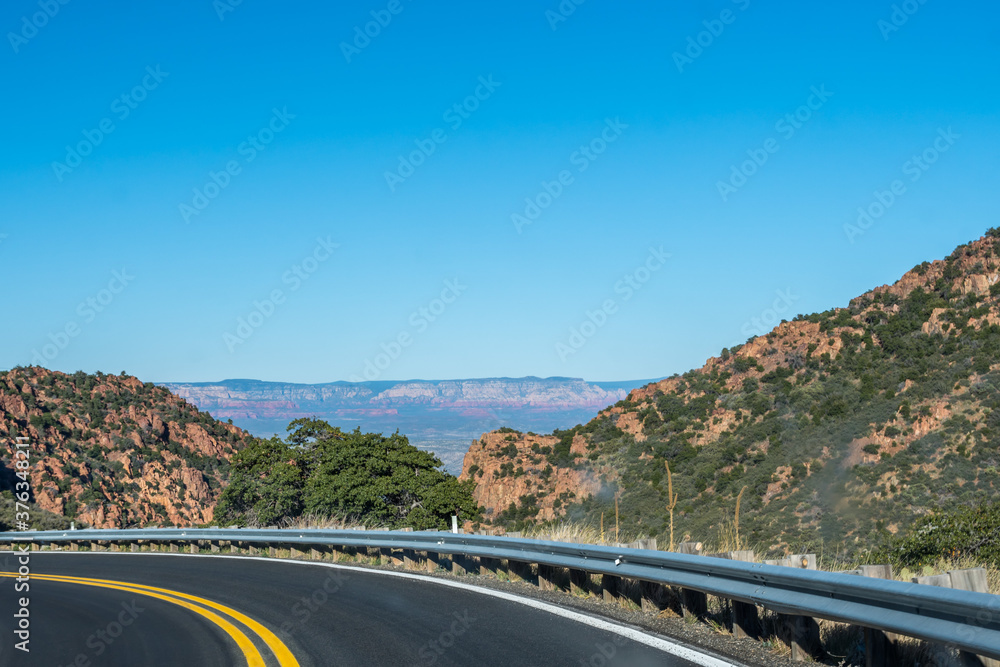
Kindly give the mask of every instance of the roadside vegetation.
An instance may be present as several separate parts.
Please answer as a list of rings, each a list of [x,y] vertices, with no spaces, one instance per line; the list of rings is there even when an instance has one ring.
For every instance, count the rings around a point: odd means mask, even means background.
[[[289,425],[287,439],[256,440],[233,457],[228,485],[223,492],[215,513],[217,521],[253,526],[286,525],[306,521],[318,523],[343,521],[388,528],[447,529],[451,524],[451,516],[457,514],[462,522],[480,520],[479,509],[472,496],[472,485],[444,472],[440,459],[409,444],[405,436],[342,431],[319,419],[297,419]]]
[[[897,534],[903,538],[922,526],[924,539],[943,534],[933,519],[964,509],[983,507],[1000,496],[1000,283],[992,282],[1000,269],[1000,230],[991,229],[984,238],[956,249],[946,260],[918,265],[898,285],[880,288],[853,300],[848,307],[800,317],[744,344],[724,351],[704,367],[654,385],[606,410],[589,423],[553,433],[560,443],[546,454],[551,465],[589,472],[603,481],[602,493],[558,504],[564,519],[596,526],[614,516],[618,500],[621,529],[669,540],[671,515],[677,540],[723,541],[733,522],[737,498],[742,494],[741,539],[776,557],[789,552],[816,552],[838,562],[852,563]],[[540,476],[521,501],[497,514],[495,525],[523,532],[538,523],[535,510],[551,499],[546,480]],[[964,541],[954,547],[995,565],[995,546]],[[921,543],[900,543],[898,558],[922,558]],[[509,467],[515,471],[523,462],[510,457]]]

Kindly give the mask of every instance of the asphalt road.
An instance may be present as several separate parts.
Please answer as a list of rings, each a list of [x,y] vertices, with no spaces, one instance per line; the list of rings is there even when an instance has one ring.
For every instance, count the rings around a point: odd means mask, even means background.
[[[30,654],[14,649],[19,598],[14,577],[0,578],[0,633],[0,667],[26,665],[68,666],[115,665],[252,665],[257,654],[265,664],[436,666],[500,665],[687,666],[697,664],[602,628],[479,592],[444,586],[435,582],[371,572],[255,559],[107,553],[33,553],[30,562]],[[16,558],[7,553],[0,557],[0,572],[17,572]],[[123,589],[81,579],[127,582]],[[144,585],[155,589],[132,589],[128,585]],[[276,646],[288,651],[284,660]]]

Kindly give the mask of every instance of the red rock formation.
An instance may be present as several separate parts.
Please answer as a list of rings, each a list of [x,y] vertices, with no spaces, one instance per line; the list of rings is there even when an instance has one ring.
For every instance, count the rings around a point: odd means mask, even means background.
[[[28,436],[31,442],[30,480],[36,504],[43,509],[94,527],[107,528],[155,524],[194,525],[210,522],[225,479],[223,472],[232,456],[248,438],[239,428],[218,422],[167,391],[129,376],[65,374],[32,367],[0,373],[0,437]],[[1,462],[9,468],[13,465],[8,451]]]

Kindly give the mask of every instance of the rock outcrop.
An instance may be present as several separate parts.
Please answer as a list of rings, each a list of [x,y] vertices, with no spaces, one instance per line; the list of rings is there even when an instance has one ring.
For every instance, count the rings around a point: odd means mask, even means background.
[[[225,481],[229,460],[247,440],[247,434],[231,424],[221,423],[164,389],[128,376],[75,374],[69,375],[31,366],[0,373],[0,438],[27,437],[31,443],[29,476],[35,504],[42,509],[97,528],[129,527],[153,524],[189,526],[211,522],[215,505]],[[0,460],[5,469],[4,480],[13,480],[13,462],[9,450]]]

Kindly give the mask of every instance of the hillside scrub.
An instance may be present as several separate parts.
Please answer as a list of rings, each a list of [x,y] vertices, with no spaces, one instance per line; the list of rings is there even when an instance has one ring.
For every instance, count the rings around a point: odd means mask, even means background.
[[[894,284],[875,288],[844,307],[799,317],[710,359],[704,367],[640,388],[584,425],[554,433],[561,446],[550,459],[556,477],[562,468],[584,472],[601,480],[600,491],[557,504],[551,486],[538,474],[517,506],[492,509],[496,525],[519,530],[539,523],[539,513],[597,526],[602,517],[614,517],[617,496],[622,530],[669,539],[668,463],[677,500],[674,511],[676,539],[716,542],[731,528],[737,497],[743,489],[740,538],[776,556],[790,551],[837,554],[851,560],[895,535],[904,536],[916,521],[963,508],[982,507],[1000,496],[1000,230],[991,230],[983,238],[959,247],[944,260],[920,264]],[[585,441],[575,447],[585,455],[569,456],[568,446],[574,437]],[[479,486],[507,482],[479,477]],[[508,460],[515,471],[523,462],[521,458]],[[992,559],[985,544],[979,557]]]

